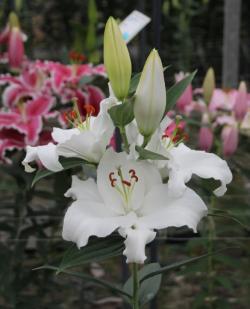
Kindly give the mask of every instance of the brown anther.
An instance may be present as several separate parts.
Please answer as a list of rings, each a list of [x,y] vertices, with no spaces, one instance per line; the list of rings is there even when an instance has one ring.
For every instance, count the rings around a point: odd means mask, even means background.
[[[137,175],[136,176],[136,171],[134,169],[130,169],[129,172],[131,179],[135,179],[135,182],[138,182],[139,179]]]
[[[122,180],[122,183],[130,187],[131,185],[132,184],[128,181],[124,180]]]
[[[114,178],[115,173],[114,175],[114,172],[111,172],[109,175],[109,179],[112,187],[115,187],[115,183],[118,181],[116,180],[118,179]]]

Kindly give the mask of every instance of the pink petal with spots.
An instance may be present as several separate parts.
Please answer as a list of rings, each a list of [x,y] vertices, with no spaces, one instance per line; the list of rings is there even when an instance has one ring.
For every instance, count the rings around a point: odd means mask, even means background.
[[[37,142],[39,138],[39,135],[42,130],[42,121],[41,117],[35,117],[29,121],[26,125],[26,133],[25,140],[28,145],[35,145]]]
[[[77,66],[76,75],[78,77],[88,76],[93,74],[93,72],[92,65],[88,64],[81,64],[83,65],[79,65]]]
[[[92,74],[100,75],[106,77],[107,77],[107,72],[106,74],[105,66],[102,64],[94,67],[93,66],[92,72],[94,73]]]
[[[4,91],[2,95],[3,104],[7,107],[9,107],[11,108],[15,106],[21,98],[30,96],[30,92],[26,89],[22,87],[19,85],[14,84],[9,86],[4,90]]]

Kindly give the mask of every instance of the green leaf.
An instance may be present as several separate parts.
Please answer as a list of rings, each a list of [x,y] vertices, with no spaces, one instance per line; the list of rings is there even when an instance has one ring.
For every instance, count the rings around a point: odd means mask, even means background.
[[[209,256],[218,254],[219,253],[226,250],[231,249],[235,249],[239,247],[229,247],[217,251],[210,254],[211,253],[201,255],[197,257],[190,258],[183,261],[177,262],[163,267],[158,270],[154,271],[147,275],[142,278],[141,277],[140,283],[142,283],[146,280],[150,278],[171,270],[176,269],[188,264],[192,263]]]
[[[80,278],[84,280],[89,281],[108,289],[112,291],[128,298],[131,298],[131,295],[130,295],[118,287],[110,283],[105,281],[91,276],[87,274],[76,272],[68,271],[64,270],[66,271],[61,271],[62,273],[74,276]],[[38,267],[32,270],[41,270],[46,269],[58,271],[59,269],[59,268],[54,266],[48,265],[43,265],[45,266]]]
[[[124,243],[122,238],[118,236],[112,235],[106,238],[101,238],[91,239],[88,244],[88,245],[80,249],[77,248],[75,244],[74,244],[66,251],[60,264],[58,270],[60,272],[66,269],[84,264],[91,262],[96,262],[100,261],[117,256],[121,255],[124,249]]]
[[[60,158],[59,160],[65,170],[78,166],[79,166],[86,162],[85,160],[77,158]],[[32,182],[32,185],[30,186],[33,186],[40,180],[48,176],[58,172],[51,171],[46,169],[42,169],[37,171],[35,176]]]
[[[132,78],[131,78],[129,91],[129,95],[133,95],[135,92],[137,88],[139,81],[140,80],[141,72],[134,74]]]
[[[121,104],[114,106],[111,108],[108,111],[112,119],[115,126],[118,127],[123,127],[130,123],[134,118],[133,104],[132,101],[128,101]]]
[[[140,285],[139,292],[139,298],[140,306],[144,305],[145,304],[154,298],[160,288],[162,276],[158,275],[156,276],[146,280]],[[140,280],[144,277],[151,273],[159,270],[160,268],[160,264],[158,263],[152,263],[144,266],[138,273],[138,279]],[[131,276],[124,285],[123,290],[127,293],[132,296],[133,292],[133,280],[132,276]]]
[[[147,159],[154,160],[168,160],[168,158],[160,154],[147,150],[142,147],[138,146],[135,147],[135,148],[137,152],[138,152],[140,156],[139,155],[139,159],[143,160]]]
[[[233,216],[229,215],[231,214],[224,215],[220,213],[209,213],[208,216],[217,217],[218,217],[234,221],[235,222],[242,226],[245,230],[250,231],[250,227],[247,226],[238,219]]]
[[[167,112],[173,108],[179,98],[183,93],[187,87],[192,81],[197,71],[194,71],[194,72],[190,74],[186,77],[177,83],[167,90],[167,95],[166,112]]]

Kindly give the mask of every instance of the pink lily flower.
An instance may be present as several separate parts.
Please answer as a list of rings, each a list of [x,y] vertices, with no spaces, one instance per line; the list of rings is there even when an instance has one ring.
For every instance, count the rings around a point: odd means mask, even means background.
[[[224,110],[231,111],[233,108],[237,95],[237,90],[234,89],[230,90],[227,92],[221,89],[215,89],[213,93],[213,95],[209,105],[209,111],[211,112],[215,112],[219,110]]]
[[[200,128],[199,135],[199,149],[203,150],[207,152],[210,152],[211,148],[212,148],[214,136],[213,137],[213,132],[211,128],[207,126],[204,126]]]
[[[42,130],[42,117],[47,115],[54,103],[54,98],[50,97],[41,96],[41,97],[26,102],[14,108],[7,112],[3,111],[0,112],[0,130],[11,129],[16,131],[24,136],[24,144],[35,145],[37,142],[40,134]]]

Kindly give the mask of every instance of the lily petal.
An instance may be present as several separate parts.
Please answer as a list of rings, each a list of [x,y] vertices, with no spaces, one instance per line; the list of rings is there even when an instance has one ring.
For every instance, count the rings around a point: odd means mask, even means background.
[[[214,194],[218,196],[222,196],[226,191],[227,189],[226,185],[232,181],[232,174],[230,170],[226,161],[221,159],[216,155],[212,153],[208,153],[204,151],[200,151],[192,150],[183,144],[178,145],[180,146],[174,147],[170,150],[170,160],[168,161],[169,175],[169,188],[176,194],[182,194],[185,189],[185,183],[189,181],[193,174],[206,179],[213,178],[221,182],[221,186],[214,190]]]
[[[161,229],[173,226],[176,227],[187,226],[192,229],[196,232],[198,223],[200,222],[201,218],[207,215],[207,207],[199,196],[191,189],[187,188],[181,196],[177,197],[172,195],[171,190],[167,184],[163,184],[156,187],[146,196],[143,209],[141,209],[141,216],[138,223],[143,225],[149,229]]]
[[[136,227],[134,228],[128,228],[124,229],[124,228],[119,229],[119,234],[120,232],[121,236],[126,237],[125,244],[125,249],[123,253],[127,258],[126,262],[129,263],[137,263],[142,264],[146,260],[145,249],[146,244],[150,243],[155,237],[157,233],[153,231],[145,228]]]
[[[58,155],[56,151],[56,145],[49,143],[48,145],[40,146],[37,147],[27,146],[26,151],[26,155],[22,163],[25,168],[26,173],[27,172],[32,172],[36,170],[30,166],[29,163],[35,160],[40,160],[41,162],[46,168],[55,172],[57,172],[63,169],[62,165],[60,164]]]

